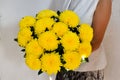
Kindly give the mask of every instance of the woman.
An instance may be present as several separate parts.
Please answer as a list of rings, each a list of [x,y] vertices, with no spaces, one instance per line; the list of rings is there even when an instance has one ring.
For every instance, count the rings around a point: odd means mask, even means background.
[[[89,63],[85,63],[80,66],[76,71],[71,71],[64,73],[61,72],[57,74],[56,80],[103,80],[104,76],[103,73],[104,73],[103,71],[106,65],[106,60],[103,45],[102,47],[102,42],[107,26],[108,23],[110,18],[111,12],[112,1],[110,0],[53,0],[52,6],[49,8],[56,10],[60,10],[62,11],[68,9],[75,11],[79,16],[80,17],[82,22],[80,23],[86,23],[90,24],[93,28],[94,32],[94,36],[92,42],[91,41],[93,51],[90,57],[89,58]]]

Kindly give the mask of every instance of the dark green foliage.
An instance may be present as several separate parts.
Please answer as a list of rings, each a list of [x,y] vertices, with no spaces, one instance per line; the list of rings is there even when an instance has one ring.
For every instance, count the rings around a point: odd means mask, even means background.
[[[19,39],[15,38],[14,41],[18,42],[18,40]]]
[[[54,51],[59,52],[60,56],[61,55],[64,53],[63,48],[65,48],[61,45],[63,44],[59,44],[57,49]]]
[[[38,76],[39,75],[44,72],[40,69],[38,72]]]

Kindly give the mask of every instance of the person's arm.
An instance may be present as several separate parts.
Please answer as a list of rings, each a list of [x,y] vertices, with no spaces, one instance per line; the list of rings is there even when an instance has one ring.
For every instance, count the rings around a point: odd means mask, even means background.
[[[92,25],[94,33],[93,39],[91,43],[92,45],[93,51],[94,51],[99,48],[100,45],[103,39],[107,26],[111,15],[112,1],[113,0],[99,0],[99,2],[96,9],[95,13],[94,13]]]

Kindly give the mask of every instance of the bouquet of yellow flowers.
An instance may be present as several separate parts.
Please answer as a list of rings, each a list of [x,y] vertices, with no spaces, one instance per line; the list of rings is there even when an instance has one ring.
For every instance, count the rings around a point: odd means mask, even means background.
[[[55,74],[58,72],[59,72],[64,69],[65,70],[73,70],[78,68],[83,62],[87,62],[92,50],[91,43],[91,41],[93,37],[93,31],[92,27],[88,24],[82,24],[80,23],[80,19],[76,13],[70,10],[66,10],[61,12],[59,11],[56,12],[52,10],[42,10],[35,16],[37,17],[30,16],[26,16],[21,19],[19,23],[19,30],[17,38],[15,40],[18,42],[19,46],[23,48],[22,51],[26,52],[25,53],[25,57],[24,55],[26,65],[31,69],[34,70],[38,70],[38,74],[45,72],[49,74]]]

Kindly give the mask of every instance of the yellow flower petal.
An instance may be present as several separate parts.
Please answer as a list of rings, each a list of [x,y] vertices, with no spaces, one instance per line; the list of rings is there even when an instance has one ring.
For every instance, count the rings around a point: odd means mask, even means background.
[[[31,34],[32,36],[32,31],[31,33],[30,28],[26,28],[28,27],[21,29],[18,33],[18,44],[23,47],[25,47],[32,38]]]
[[[92,51],[92,47],[90,43],[91,42],[82,42],[84,43],[80,43],[80,45],[78,49],[80,55],[85,57],[89,57]]]
[[[87,24],[81,24],[80,28],[79,29],[80,35],[80,39],[83,41],[88,41],[86,42],[90,41],[88,42],[92,41],[93,35],[93,30],[91,26]]]
[[[53,19],[49,18],[43,18],[39,20],[35,23],[35,31],[37,35],[38,33],[38,35],[46,30],[46,27],[49,31],[52,27],[52,26],[55,22]]]
[[[37,40],[36,39],[31,41],[30,41],[26,47],[25,49],[27,49],[25,51],[27,52],[25,53],[29,55],[30,54],[38,56],[39,57],[42,53],[43,55],[43,50],[40,45],[39,45]]]
[[[30,16],[26,16],[22,18],[19,23],[20,29],[22,29],[26,27],[29,27],[34,26],[35,21],[36,21],[34,17]]]
[[[63,58],[65,61],[66,62],[64,66],[66,69],[73,70],[79,67],[81,63],[81,58],[79,54],[79,53],[71,51],[68,51],[63,54]]]
[[[40,59],[36,58],[32,55],[30,55],[25,58],[25,62],[28,67],[33,70],[40,70],[41,68],[41,63]]]
[[[42,65],[42,70],[48,73],[49,74],[55,74],[59,71],[60,71],[61,62],[60,59],[60,55],[57,53],[52,53],[48,54],[43,55],[42,59],[41,57]]]
[[[49,31],[42,33],[39,37],[38,41],[40,45],[41,46],[45,49],[48,50],[52,50],[57,49],[58,45],[57,37],[53,32]]]
[[[47,10],[43,10],[39,12],[38,11],[37,18],[37,19],[46,18],[51,18],[53,16],[59,17],[58,16],[56,12],[52,10],[46,9]]]
[[[70,32],[69,32],[65,34],[61,40],[61,42],[63,46],[65,49],[66,50],[74,50],[78,48],[79,44],[79,36],[78,38],[77,34]]]
[[[76,27],[80,22],[80,20],[77,14],[74,12],[70,10],[66,10],[61,13],[59,18],[61,22],[63,22],[71,27]]]
[[[60,37],[64,35],[68,30],[68,26],[65,24],[61,22],[57,22],[59,23],[55,23],[53,27],[53,32],[54,32]]]

